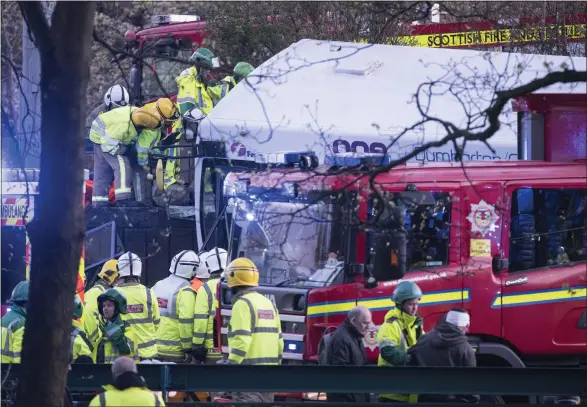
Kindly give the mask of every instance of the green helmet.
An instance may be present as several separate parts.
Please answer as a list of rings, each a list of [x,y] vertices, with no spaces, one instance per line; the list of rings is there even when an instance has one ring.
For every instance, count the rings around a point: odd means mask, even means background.
[[[10,298],[8,302],[14,304],[20,305],[24,303],[28,302],[30,283],[29,281],[22,281],[17,284],[13,290]]]
[[[246,62],[238,62],[235,66],[233,71],[234,75],[237,80],[237,81],[241,80],[250,74],[255,68],[250,64]]]
[[[98,309],[99,313],[103,316],[102,303],[107,299],[114,301],[117,311],[122,314],[126,314],[127,310],[127,301],[125,296],[120,292],[114,288],[110,288],[98,296],[97,300],[98,302]]]
[[[190,61],[194,63],[194,65],[205,68],[210,69],[218,67],[218,62],[214,55],[209,49],[205,48],[199,48],[194,52],[190,58]]]
[[[392,295],[392,300],[395,304],[399,305],[403,303],[404,301],[422,297],[423,293],[418,285],[410,281],[401,281],[396,287]]]
[[[77,295],[75,295],[74,299],[73,318],[74,319],[76,320],[82,317],[83,311],[83,306],[81,301]]]

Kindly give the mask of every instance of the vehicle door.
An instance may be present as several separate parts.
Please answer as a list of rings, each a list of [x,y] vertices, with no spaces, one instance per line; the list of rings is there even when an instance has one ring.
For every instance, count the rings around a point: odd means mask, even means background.
[[[586,343],[585,319],[587,242],[586,235],[587,215],[586,211],[587,191],[584,178],[561,180],[542,180],[510,182],[506,184],[506,200],[510,216],[503,229],[504,257],[509,260],[509,268],[502,273],[502,294],[495,297],[492,307],[501,308],[503,317],[502,336],[511,343],[523,354],[569,354],[584,355]]]
[[[461,193],[458,183],[438,183],[434,184],[411,184],[410,190],[406,190],[406,185],[385,186],[384,202],[388,208],[392,204],[396,209],[382,215],[367,234],[367,258],[368,268],[377,282],[377,287],[372,287],[367,283],[358,286],[358,304],[370,308],[373,314],[374,329],[366,336],[365,341],[370,358],[375,358],[378,351],[375,339],[377,330],[383,322],[386,313],[395,306],[390,298],[398,282],[407,280],[417,283],[424,293],[419,314],[423,317],[425,332],[434,327],[442,315],[454,307],[462,307],[463,302],[469,300],[468,291],[463,290],[460,257]],[[370,200],[370,218],[376,217],[381,206],[377,202],[381,197],[371,195]],[[405,258],[405,268],[401,271],[402,258]],[[381,239],[389,240],[384,243]]]

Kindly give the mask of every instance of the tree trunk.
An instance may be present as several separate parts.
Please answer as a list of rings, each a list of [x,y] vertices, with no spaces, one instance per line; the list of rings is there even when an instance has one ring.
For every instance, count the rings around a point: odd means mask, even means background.
[[[35,206],[35,216],[28,229],[32,246],[31,283],[23,347],[22,368],[16,402],[16,407],[54,407],[62,405],[68,369],[74,295],[84,233],[84,213],[82,209],[84,125],[86,91],[89,79],[89,66],[94,18],[95,2],[61,2],[57,3],[49,27],[40,2],[22,2],[20,6],[41,57],[41,100],[42,104],[40,190]]]

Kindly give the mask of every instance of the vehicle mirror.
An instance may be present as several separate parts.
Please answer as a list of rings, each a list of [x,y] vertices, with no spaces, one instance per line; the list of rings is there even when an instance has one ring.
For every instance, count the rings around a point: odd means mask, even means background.
[[[509,267],[509,259],[505,258],[501,258],[499,255],[495,255],[492,259],[492,269],[494,274],[499,274],[502,272],[506,271]]]
[[[372,289],[377,287],[378,285],[378,284],[377,280],[373,277],[371,276],[364,280],[363,284],[366,289]]]

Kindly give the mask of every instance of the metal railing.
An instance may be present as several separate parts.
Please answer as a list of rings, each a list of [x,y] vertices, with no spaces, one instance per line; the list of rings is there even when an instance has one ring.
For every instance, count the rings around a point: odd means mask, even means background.
[[[449,395],[453,394],[495,396],[552,396],[573,395],[584,396],[587,392],[587,370],[579,368],[519,368],[497,367],[461,368],[429,367],[399,367],[385,368],[373,366],[327,366],[305,365],[259,366],[224,365],[139,365],[139,372],[151,390],[166,393],[170,391],[185,392],[233,392],[326,393],[373,393],[428,394]],[[111,365],[74,364],[68,378],[68,387],[72,393],[101,391],[103,385],[112,383]],[[21,366],[2,364],[2,377],[9,380],[18,378]],[[305,402],[300,404],[306,407],[325,403]],[[189,403],[168,403],[168,405],[190,405]],[[296,402],[288,402],[284,405],[293,406]],[[191,405],[211,405],[198,402]],[[224,404],[235,405],[240,403]]]

